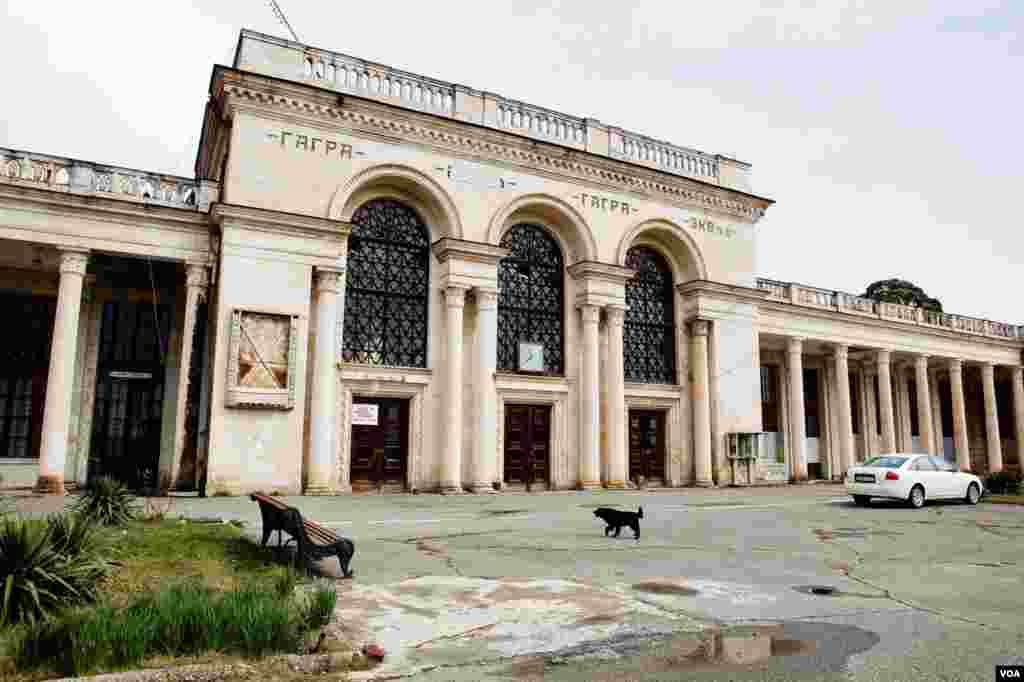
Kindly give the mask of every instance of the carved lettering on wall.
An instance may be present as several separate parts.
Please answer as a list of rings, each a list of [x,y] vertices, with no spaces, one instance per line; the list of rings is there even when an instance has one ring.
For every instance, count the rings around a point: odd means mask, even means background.
[[[688,226],[694,230],[726,237],[731,239],[735,234],[735,230],[730,227],[725,227],[709,219],[705,218],[690,217],[687,222]]]
[[[323,138],[282,130],[267,133],[267,140],[272,143],[280,144],[283,148],[298,150],[333,158],[350,159],[355,155],[364,156],[364,152],[354,151],[351,145]]]
[[[577,195],[573,195],[573,198],[578,200],[583,208],[594,210],[599,210],[608,213],[620,213],[628,215],[639,211],[626,202],[590,194],[581,193]]]
[[[504,189],[516,186],[516,182],[501,176],[489,169],[475,165],[455,162],[442,166],[435,166],[434,170],[443,173],[452,183],[465,184],[480,189]]]

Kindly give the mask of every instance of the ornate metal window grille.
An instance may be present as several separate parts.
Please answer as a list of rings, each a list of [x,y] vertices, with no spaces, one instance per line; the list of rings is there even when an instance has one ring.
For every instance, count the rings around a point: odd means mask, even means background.
[[[518,349],[520,341],[541,343],[544,347],[544,370],[546,374],[559,375],[563,373],[564,268],[561,251],[555,240],[539,225],[521,224],[513,227],[502,237],[501,246],[510,250],[510,254],[499,263],[498,332],[497,369],[518,370]]]
[[[671,272],[664,258],[656,250],[638,245],[627,252],[626,266],[637,271],[637,275],[627,282],[626,289],[627,310],[624,323],[624,378],[629,382],[675,384],[677,380],[676,373],[676,351],[674,315],[674,298]]]
[[[429,281],[429,243],[428,230],[416,212],[400,202],[388,199],[377,199],[362,205],[352,216],[352,231],[349,237],[342,358],[347,362],[383,366],[426,367]]]

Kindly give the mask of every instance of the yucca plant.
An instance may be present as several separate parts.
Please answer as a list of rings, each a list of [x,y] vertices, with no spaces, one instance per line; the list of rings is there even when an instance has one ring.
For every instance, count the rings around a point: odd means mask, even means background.
[[[90,489],[86,491],[72,507],[74,511],[105,526],[118,526],[123,525],[134,518],[136,513],[135,504],[136,498],[124,485],[110,477],[100,477],[94,483]]]
[[[70,561],[54,547],[52,528],[45,522],[8,517],[0,521],[0,627],[21,622],[32,624],[50,617],[63,608],[94,599],[96,595],[96,586],[89,587],[89,580],[94,572],[90,562]]]

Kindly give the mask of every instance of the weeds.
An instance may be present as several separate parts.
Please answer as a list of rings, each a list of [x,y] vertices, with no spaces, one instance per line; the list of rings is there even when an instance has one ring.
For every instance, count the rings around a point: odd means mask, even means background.
[[[320,628],[330,623],[337,601],[337,593],[335,587],[329,581],[319,580],[312,591],[308,596],[305,606],[305,620],[310,629]]]

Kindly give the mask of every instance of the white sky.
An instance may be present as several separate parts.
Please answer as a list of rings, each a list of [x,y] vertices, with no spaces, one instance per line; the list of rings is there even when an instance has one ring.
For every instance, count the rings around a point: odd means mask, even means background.
[[[1017,200],[1024,191],[1024,87],[1024,3],[1019,0],[867,0],[840,2],[719,0],[713,3],[638,0],[610,3],[576,0],[339,3],[310,0],[278,0],[303,42],[563,111],[752,163],[755,192],[778,201],[759,224],[758,269],[761,276],[860,293],[871,281],[891,277],[908,278],[942,301],[946,311],[1019,324],[1024,238]],[[215,63],[229,64],[241,27],[286,36],[264,0],[167,0],[161,3],[102,3],[5,0],[0,5],[0,44],[5,58],[0,73],[0,146],[191,176],[211,70]]]

